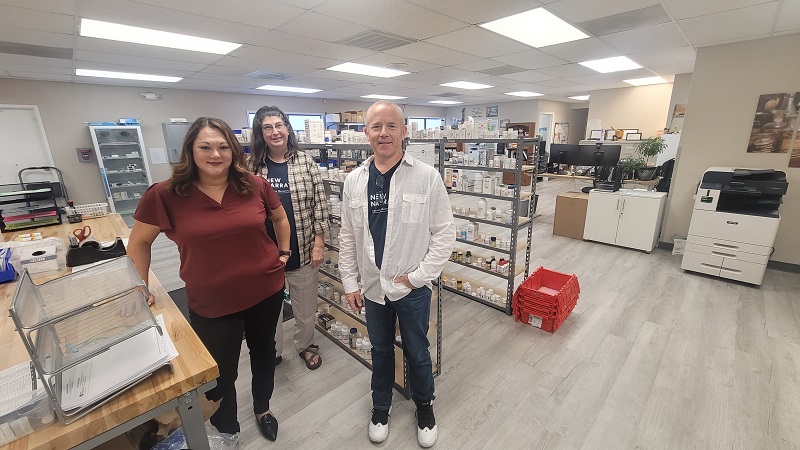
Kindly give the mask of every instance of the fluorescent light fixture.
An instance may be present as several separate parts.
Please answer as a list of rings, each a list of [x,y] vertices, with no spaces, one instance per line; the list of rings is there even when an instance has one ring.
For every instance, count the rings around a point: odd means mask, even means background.
[[[509,92],[504,94],[507,95],[522,97],[533,97],[545,95],[543,94],[529,91],[518,91],[514,92]]]
[[[456,82],[452,82],[448,83],[440,84],[440,86],[450,87],[463,89],[474,90],[490,88],[494,86],[464,81],[458,81]]]
[[[580,62],[579,64],[586,67],[601,73],[607,73],[637,69],[642,66],[623,56]]]
[[[377,77],[388,78],[409,74],[409,72],[392,69],[383,67],[373,66],[349,62],[341,64],[325,69],[327,70],[336,71]]]
[[[270,85],[265,85],[255,88],[261,90],[279,91],[283,92],[304,93],[314,93],[322,91],[321,89],[306,88],[296,87],[280,86]]]
[[[577,96],[573,96],[567,97],[574,100],[578,100],[583,101],[589,100],[590,96],[591,95],[581,95]]]
[[[375,94],[371,94],[369,95],[364,95],[360,98],[376,99],[391,100],[395,100],[404,99],[408,97],[401,96],[385,95]]]
[[[119,24],[83,18],[81,20],[79,35],[85,37],[90,37],[117,41],[202,52],[224,55],[240,47],[241,44],[181,34]]]
[[[75,75],[80,76],[94,77],[118,79],[137,80],[144,81],[168,82],[172,83],[180,81],[183,78],[179,77],[161,76],[157,75],[115,72],[94,70],[82,69],[76,69]]]
[[[589,36],[541,7],[479,25],[486,29],[533,47],[537,48],[583,39]]]
[[[443,100],[435,100],[433,101],[429,101],[429,103],[437,104],[450,105],[460,104],[464,103],[459,101]]]
[[[625,82],[632,85],[636,86],[640,86],[658,84],[663,84],[668,82],[660,76],[656,76],[654,77],[649,77],[633,79],[623,80]]]

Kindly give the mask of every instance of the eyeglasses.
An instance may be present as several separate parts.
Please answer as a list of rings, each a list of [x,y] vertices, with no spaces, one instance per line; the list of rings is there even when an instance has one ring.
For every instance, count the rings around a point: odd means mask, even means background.
[[[280,131],[284,130],[286,127],[285,123],[279,122],[272,125],[267,124],[262,126],[262,131],[264,132],[271,133],[275,130]]]

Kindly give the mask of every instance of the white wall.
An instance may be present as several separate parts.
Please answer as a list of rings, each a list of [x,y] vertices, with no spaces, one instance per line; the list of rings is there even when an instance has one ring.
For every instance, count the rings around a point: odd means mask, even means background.
[[[55,164],[62,170],[70,195],[77,204],[100,202],[106,201],[97,164],[82,164],[78,162],[75,148],[92,148],[92,142],[85,122],[115,121],[122,117],[134,117],[141,119],[145,147],[165,147],[161,123],[172,117],[182,117],[191,121],[202,116],[212,116],[220,118],[234,128],[246,127],[247,111],[274,104],[287,112],[302,113],[319,113],[349,110],[366,110],[372,103],[280,96],[269,96],[178,90],[165,90],[52,82],[2,79],[0,83],[0,103],[38,105]],[[404,108],[406,116],[412,115],[432,117],[444,117],[444,108],[408,105]],[[166,179],[171,175],[171,166],[167,164],[151,165],[154,182]],[[163,97],[161,101],[144,101],[138,94],[145,91],[159,92]]]
[[[656,85],[593,91],[590,100],[588,118],[589,123],[597,119],[601,120],[601,129],[609,129],[613,127],[617,129],[639,129],[643,138],[655,136],[657,131],[665,127],[672,91],[673,83]],[[586,129],[587,138],[590,130]]]
[[[800,264],[800,240],[796,239],[800,224],[800,168],[787,168],[789,154],[750,154],[746,152],[757,101],[760,95],[778,92],[795,92],[800,90],[800,58],[780,56],[796,54],[800,46],[800,33],[784,36],[698,49],[682,136],[681,145],[673,178],[668,219],[662,240],[670,242],[674,234],[686,236],[690,220],[695,189],[704,171],[710,166],[730,166],[744,168],[773,168],[786,172],[789,186],[780,209],[781,220],[772,260],[792,264]]]

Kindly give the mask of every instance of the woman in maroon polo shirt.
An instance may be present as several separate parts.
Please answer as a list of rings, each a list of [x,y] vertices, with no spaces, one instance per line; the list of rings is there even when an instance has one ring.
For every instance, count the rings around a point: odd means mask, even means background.
[[[142,279],[147,283],[151,257],[151,245],[161,231],[177,244],[181,260],[180,277],[185,281],[191,325],[219,366],[220,374],[216,386],[205,395],[211,401],[221,400],[220,406],[210,421],[220,432],[233,434],[239,432],[235,384],[242,337],[246,339],[249,350],[253,380],[253,406],[259,428],[266,438],[275,441],[279,424],[268,407],[274,386],[275,354],[274,336],[283,299],[284,267],[288,256],[281,256],[290,247],[290,225],[279,198],[266,180],[253,176],[247,171],[241,146],[226,123],[218,119],[203,117],[193,123],[185,138],[180,162],[175,166],[171,179],[152,185],[143,196],[134,215],[136,221],[129,239],[128,251]],[[271,220],[276,231],[278,246],[267,236],[265,225],[267,219]]]

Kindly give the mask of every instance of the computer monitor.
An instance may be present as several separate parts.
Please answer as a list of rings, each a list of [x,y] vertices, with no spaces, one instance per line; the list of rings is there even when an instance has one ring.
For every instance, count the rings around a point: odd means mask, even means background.
[[[569,144],[550,144],[550,150],[549,163],[572,165],[579,165],[580,147],[579,145]]]
[[[579,154],[579,161],[577,165],[584,166],[614,166],[618,164],[621,153],[621,145],[617,144],[608,144],[598,143],[596,144],[588,144],[580,145]]]

